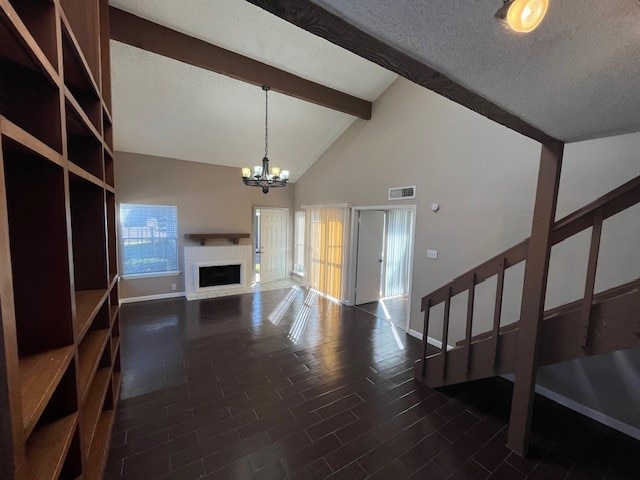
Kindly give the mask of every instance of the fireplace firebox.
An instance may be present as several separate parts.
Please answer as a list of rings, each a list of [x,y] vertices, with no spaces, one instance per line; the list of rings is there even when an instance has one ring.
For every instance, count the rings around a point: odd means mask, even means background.
[[[202,288],[218,286],[241,284],[241,264],[234,264],[232,265],[209,266],[199,267],[199,287]]]

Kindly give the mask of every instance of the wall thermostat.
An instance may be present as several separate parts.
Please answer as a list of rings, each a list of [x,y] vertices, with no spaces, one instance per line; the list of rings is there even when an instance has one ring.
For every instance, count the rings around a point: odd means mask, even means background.
[[[431,206],[431,208],[433,212],[437,212],[438,211],[440,207],[438,203],[433,203]]]

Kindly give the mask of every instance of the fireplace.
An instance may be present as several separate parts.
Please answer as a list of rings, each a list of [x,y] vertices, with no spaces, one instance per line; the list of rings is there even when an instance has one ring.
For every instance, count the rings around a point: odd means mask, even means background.
[[[232,245],[228,246],[188,246],[184,248],[185,258],[185,295],[188,300],[193,300],[217,296],[236,294],[250,291],[251,287],[252,245]]]
[[[241,264],[232,264],[230,265],[220,265],[199,267],[199,288],[241,284]]]

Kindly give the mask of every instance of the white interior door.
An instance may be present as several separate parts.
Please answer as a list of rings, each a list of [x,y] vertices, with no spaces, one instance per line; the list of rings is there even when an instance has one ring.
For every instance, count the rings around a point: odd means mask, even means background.
[[[281,209],[260,208],[260,282],[268,282],[281,279],[286,277],[287,224],[287,210]]]
[[[361,211],[359,216],[357,250],[356,273],[356,287],[355,304],[358,305],[379,300],[381,289],[381,278],[383,263],[384,233],[385,225],[385,213],[381,211]]]

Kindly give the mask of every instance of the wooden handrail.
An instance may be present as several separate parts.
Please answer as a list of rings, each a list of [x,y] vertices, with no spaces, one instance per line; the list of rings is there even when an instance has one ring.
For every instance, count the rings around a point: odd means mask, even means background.
[[[465,338],[456,345],[466,347],[466,368],[468,373],[473,339],[472,332],[475,286],[496,275],[498,280],[496,292],[493,327],[491,331],[481,334],[478,338],[493,338],[492,361],[495,367],[498,351],[498,338],[502,330],[500,324],[505,270],[527,259],[530,240],[529,238],[462,275],[440,288],[422,298],[422,309],[425,313],[424,338],[425,346],[423,358],[426,358],[426,345],[428,334],[429,309],[441,303],[445,303],[442,346],[440,354],[442,365],[442,375],[446,374],[446,363],[451,301],[453,297],[466,291],[469,292],[466,321]],[[583,299],[559,308],[582,308],[582,323],[578,341],[583,348],[587,345],[590,326],[591,309],[594,303],[594,288],[602,225],[604,220],[640,202],[640,176],[606,194],[582,208],[554,223],[551,232],[550,244],[555,245],[593,226],[590,248],[588,269]],[[605,297],[609,292],[605,292],[597,297]],[[423,362],[423,377],[427,363]],[[545,313],[553,315],[554,311]]]

